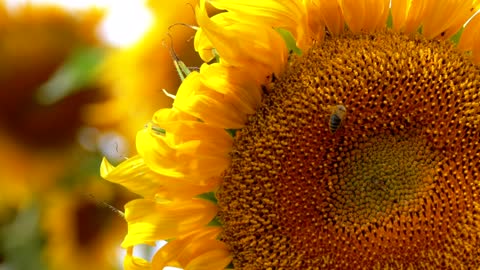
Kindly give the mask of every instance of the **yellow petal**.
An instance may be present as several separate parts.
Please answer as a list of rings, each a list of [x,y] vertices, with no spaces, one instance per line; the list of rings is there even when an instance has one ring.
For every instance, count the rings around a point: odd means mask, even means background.
[[[155,195],[155,200],[160,202],[169,201],[173,201],[186,200],[198,195],[216,190],[219,186],[223,179],[219,177],[213,177],[208,179],[204,180],[202,184],[198,184],[190,183],[196,180],[194,178],[193,181],[184,181],[177,179],[170,179],[170,181],[166,181],[162,186],[158,188],[157,192]]]
[[[261,102],[261,86],[252,80],[249,72],[243,69],[217,64],[208,65],[204,64],[201,68],[200,73],[193,73],[187,77],[181,86],[177,94],[174,104],[175,108],[197,117],[207,124],[221,128],[233,128],[237,129],[243,127],[249,114],[253,114]]]
[[[474,0],[454,0],[448,1],[430,0],[428,8],[426,10],[425,17],[423,23],[423,34],[427,39],[436,38],[443,38],[447,35],[446,31],[449,30],[448,36],[454,34],[466,21],[466,20],[478,10],[478,3]]]
[[[429,0],[420,0],[416,1],[412,1],[410,7],[408,11],[408,15],[405,24],[405,30],[404,28],[405,33],[411,33],[415,32],[419,28],[422,21],[426,13],[429,6]]]
[[[469,51],[475,48],[475,40],[480,34],[480,15],[477,14],[476,16],[472,18],[466,26],[461,36],[458,46],[459,49],[465,51]],[[477,45],[477,49],[478,47],[480,45]]]
[[[196,33],[194,39],[194,45],[195,51],[197,51],[201,59],[205,62],[209,62],[213,60],[215,58],[214,47],[201,28],[199,28]]]
[[[207,124],[198,120],[197,118],[175,109],[162,109],[156,112],[151,121],[166,131],[166,136],[168,137],[172,135],[173,144],[179,144],[193,140],[197,140],[212,141],[216,142],[218,148],[221,148],[226,154],[232,146],[232,137],[222,128],[218,128]]]
[[[452,24],[444,31],[443,31],[441,36],[444,40],[449,38],[459,31],[468,20],[479,10],[480,6],[480,1],[476,0],[477,1],[472,1],[471,6],[467,5],[462,11],[454,20]]]
[[[184,269],[187,270],[223,270],[229,264],[232,259],[230,253],[227,249],[217,249],[205,253],[193,259]]]
[[[193,179],[197,178],[198,183],[202,183],[203,180],[219,175],[230,163],[230,159],[229,152],[231,148],[231,141],[226,143],[221,141],[225,138],[224,129],[216,133],[205,133],[213,129],[203,130],[201,127],[201,123],[197,122],[198,129],[192,129],[185,125],[184,132],[190,131],[192,133],[183,133],[193,135],[199,134],[194,138],[188,138],[191,140],[183,140],[167,133],[164,137],[158,134],[149,127],[137,133],[137,149],[140,155],[145,159],[145,163],[154,171],[162,175],[175,178]]]
[[[157,191],[160,185],[158,174],[154,173],[145,163],[142,157],[138,156],[135,156],[123,162],[116,167],[110,164],[106,158],[103,158],[100,170],[100,176],[111,182],[119,184],[125,187],[131,191],[144,197],[153,197]]]
[[[125,270],[152,270],[152,265],[144,259],[136,257],[133,256],[133,247],[129,247],[127,250],[126,257],[125,255],[123,266]]]
[[[101,167],[101,176],[107,180],[121,185],[133,192],[138,194],[145,198],[148,198],[165,201],[182,200],[188,199],[200,194],[215,190],[219,185],[222,179],[215,177],[201,181],[195,178],[191,179],[180,179],[168,177],[155,173],[148,167],[140,156],[135,156],[122,163],[116,167],[112,166],[104,157]]]
[[[408,11],[411,3],[411,0],[392,0],[391,3],[392,23],[393,27],[396,31],[400,31],[404,26],[408,15]]]
[[[231,66],[243,67],[246,70],[256,70],[251,73],[252,78],[260,84],[264,84],[268,83],[268,77],[273,73],[278,75],[282,73],[287,62],[288,54],[285,42],[277,32],[273,30],[271,26],[255,23],[250,24],[240,23],[232,23],[232,18],[227,16],[228,12],[221,13],[209,18],[204,7],[204,1],[201,1],[200,9],[197,7],[196,14],[198,23],[202,29],[202,33],[210,40],[221,57],[221,62]]]
[[[217,212],[216,205],[208,201],[201,199],[192,199],[180,202],[158,203],[152,200],[142,199],[138,199],[129,202],[125,206],[125,218],[128,223],[128,233],[123,242],[122,247],[127,248],[138,244],[147,243],[153,243],[160,239],[170,239],[203,227],[209,223],[215,216]]]
[[[305,6],[299,1],[283,0],[264,0],[260,1],[256,0],[210,0],[209,3],[221,10],[228,10],[228,16],[239,20],[246,24],[263,24],[275,28],[282,28],[291,32],[297,41],[297,46],[303,50],[308,48],[311,41],[308,33],[307,32],[307,22]]]
[[[187,269],[224,269],[231,260],[231,257],[226,244],[218,240],[217,237],[221,229],[218,227],[207,227],[192,232],[186,235],[173,240],[168,243],[156,253],[152,261],[152,265],[159,270],[166,266],[170,266],[181,267]]]
[[[202,75],[196,72],[190,74],[183,82],[179,89],[173,106],[177,109],[183,111],[192,115],[211,125],[222,128],[242,128],[246,120],[246,115],[236,108],[228,106],[235,102],[230,94],[230,97],[205,87],[201,80]]]
[[[355,0],[341,0],[340,5],[346,22],[350,30],[354,33],[358,33],[366,31],[372,31],[381,28],[385,27],[386,18],[387,18],[389,10],[389,0],[365,0],[361,1]]]
[[[310,9],[316,8],[316,11],[310,12],[308,13],[313,13],[308,17],[321,17],[324,23],[327,27],[330,33],[337,35],[343,32],[345,24],[344,18],[342,12],[340,5],[338,1],[326,0],[317,0],[312,2]]]
[[[254,114],[261,101],[261,87],[252,81],[249,73],[245,70],[233,67],[228,67],[218,64],[214,64],[210,65],[203,65],[200,74],[203,75],[199,78],[205,87],[224,95],[222,102],[226,102],[232,99],[231,106],[237,108],[242,114]]]
[[[474,63],[479,64],[480,62],[480,36],[477,32],[477,34],[474,38],[472,50],[472,60]]]

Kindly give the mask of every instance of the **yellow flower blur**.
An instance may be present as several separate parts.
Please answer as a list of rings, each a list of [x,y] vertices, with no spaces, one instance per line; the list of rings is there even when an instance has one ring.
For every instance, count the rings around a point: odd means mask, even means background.
[[[91,124],[105,129],[113,127],[128,138],[128,142],[134,142],[136,131],[143,127],[150,120],[153,113],[160,108],[166,108],[171,106],[173,99],[164,94],[163,89],[174,95],[180,82],[173,66],[170,49],[175,51],[181,55],[183,59],[188,59],[191,65],[196,65],[200,60],[194,53],[185,54],[185,48],[189,45],[184,41],[195,34],[193,30],[183,26],[173,27],[168,31],[169,26],[179,22],[187,24],[193,23],[194,14],[190,6],[182,1],[172,1],[168,2],[156,1],[149,1],[148,4],[151,11],[154,15],[154,21],[143,37],[131,46],[114,50],[108,56],[102,68],[102,83],[107,90],[107,95],[112,97],[105,102],[92,106],[85,116]],[[173,9],[177,12],[165,12],[169,9]],[[107,115],[110,117],[98,117],[98,115]],[[118,126],[119,121],[123,124]],[[174,48],[169,48],[173,44]],[[170,37],[166,34],[170,33]]]
[[[2,0],[0,4],[0,63],[0,83],[2,87],[0,94],[0,124],[0,145],[8,155],[2,155],[0,169],[0,179],[4,188],[0,194],[1,207],[18,207],[29,203],[32,192],[44,190],[52,186],[57,178],[64,173],[64,168],[70,162],[63,157],[71,150],[76,133],[82,124],[81,115],[86,106],[102,99],[97,87],[91,85],[83,86],[68,97],[47,105],[38,102],[37,95],[40,88],[78,47],[93,47],[100,46],[100,42],[96,36],[95,31],[103,15],[102,11],[93,9],[82,12],[75,16],[57,6],[24,4],[8,12]]]

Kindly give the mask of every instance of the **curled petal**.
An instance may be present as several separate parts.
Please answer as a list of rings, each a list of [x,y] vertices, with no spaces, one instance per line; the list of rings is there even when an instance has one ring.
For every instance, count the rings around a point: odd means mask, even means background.
[[[147,164],[153,171],[166,176],[174,178],[191,178],[198,177],[200,183],[205,179],[219,175],[230,163],[230,158],[226,149],[221,148],[213,141],[193,140],[179,144],[175,144],[172,139],[162,137],[147,129],[139,132],[137,136],[137,148],[140,154],[144,157]]]
[[[260,84],[264,84],[268,83],[267,78],[273,73],[278,75],[282,73],[287,62],[288,56],[286,45],[281,36],[268,25],[260,24],[232,23],[233,18],[228,16],[228,12],[218,14],[209,19],[204,6],[204,4],[196,8],[197,21],[202,30],[201,34],[205,35],[213,45],[218,53],[221,57],[221,62],[231,66],[243,67],[247,70],[254,67],[256,72],[251,74],[255,80]],[[201,47],[196,49],[202,50]]]
[[[116,167],[110,164],[106,158],[103,158],[100,170],[100,173],[103,178],[111,182],[123,185],[131,191],[144,197],[153,197],[157,191],[160,185],[160,177],[149,168],[145,163],[142,157],[137,155],[123,162]]]
[[[237,108],[227,106],[234,102],[231,96],[222,94],[205,87],[201,80],[201,76],[200,73],[192,73],[184,80],[177,93],[177,97],[174,103],[174,107],[180,110],[190,114],[207,123],[216,127],[227,128],[239,128],[243,126],[246,119],[246,115],[241,113]]]
[[[407,0],[392,0],[391,7],[393,26],[394,30],[401,31],[407,33],[411,33],[415,31],[419,28],[422,21],[425,15],[426,10],[428,7],[428,0],[419,0],[415,1]]]
[[[142,199],[139,199],[128,202],[125,206],[125,218],[128,224],[128,233],[123,242],[122,247],[127,248],[138,244],[147,243],[151,244],[160,239],[171,239],[205,226],[214,218],[217,212],[217,206],[210,202],[202,199],[194,199],[178,202],[158,203],[152,200]]]
[[[459,0],[445,1],[431,0],[425,14],[423,22],[423,34],[427,39],[436,38],[446,38],[454,34],[466,21],[469,18],[479,9],[479,3],[475,0]]]
[[[309,20],[314,20],[315,18],[322,19],[323,23],[328,29],[330,33],[337,35],[343,32],[345,23],[341,8],[338,1],[326,0],[312,0],[309,6]],[[317,32],[322,30],[316,30]]]
[[[467,51],[472,51],[473,60],[476,64],[480,62],[480,15],[477,14],[466,26],[463,32],[460,40],[458,46],[460,50]]]
[[[360,1],[356,0],[340,0],[340,5],[344,15],[345,21],[349,27],[350,30],[355,33],[358,33],[366,31],[372,31],[380,28],[384,28],[387,17],[388,17],[390,0],[364,0]]]
[[[147,261],[141,258],[140,258],[133,256],[133,247],[129,247],[127,250],[126,256],[124,258],[123,266],[125,270],[152,270],[152,264]]]
[[[198,118],[207,124],[220,128],[239,128],[243,127],[249,114],[253,114],[261,101],[261,90],[260,85],[251,80],[251,73],[243,69],[217,64],[211,65],[203,65],[199,73],[191,74],[184,82],[177,93],[177,97],[174,103],[174,107]]]
[[[291,32],[297,41],[297,46],[303,50],[307,49],[310,45],[311,40],[310,39],[308,30],[305,6],[300,1],[284,0],[265,0],[261,1],[253,0],[210,0],[209,3],[221,10],[228,10],[228,17],[237,19],[238,20],[245,24],[261,24],[268,25],[274,28],[283,28]]]
[[[184,269],[187,270],[221,270],[225,269],[232,259],[229,251],[224,244],[222,248],[215,247],[216,249],[206,252],[202,254],[190,261],[190,263],[186,265]],[[207,245],[214,246],[214,244],[221,245],[220,241],[217,241],[213,243],[204,243]]]
[[[217,188],[221,180],[217,177],[212,177],[201,182],[196,179],[181,179],[173,178],[158,174],[151,170],[140,156],[135,156],[122,163],[116,167],[112,166],[104,157],[101,167],[101,174],[103,178],[114,183],[120,184],[127,188],[131,191],[138,194],[144,198],[169,201],[178,200],[183,200],[188,199],[200,194],[208,192]]]
[[[171,241],[161,248],[155,255],[152,261],[152,265],[157,269],[162,269],[166,266],[171,266],[180,267],[186,269],[213,269],[223,269],[232,261],[226,244],[218,240],[217,237],[221,229],[218,227],[207,227],[195,231]]]

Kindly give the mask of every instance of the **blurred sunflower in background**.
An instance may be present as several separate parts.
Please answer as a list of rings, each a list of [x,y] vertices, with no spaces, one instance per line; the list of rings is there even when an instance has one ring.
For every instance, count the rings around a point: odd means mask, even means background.
[[[196,7],[196,17],[199,27],[195,37],[195,48],[205,62],[198,71],[190,72],[178,90],[172,108],[157,110],[148,126],[138,133],[136,142],[139,154],[114,167],[104,158],[101,170],[104,178],[124,186],[143,197],[129,202],[124,208],[129,230],[121,246],[127,249],[125,269],[162,269],[165,265],[191,269],[476,269],[480,267],[479,140],[480,108],[480,85],[479,52],[480,16],[473,17],[480,8],[479,1],[409,1],[405,0],[335,1],[236,1],[210,0],[210,4],[222,12],[211,17],[207,13],[205,0]],[[162,239],[170,240],[149,261],[132,254],[138,244],[153,244]]]
[[[87,112],[87,117],[92,125],[101,127],[105,130],[111,129],[127,136],[128,142],[134,142],[137,131],[150,121],[152,114],[160,108],[170,107],[173,102],[172,98],[168,97],[163,90],[174,95],[180,83],[177,72],[173,66],[171,54],[176,52],[192,66],[199,66],[202,60],[192,51],[193,45],[185,41],[196,33],[190,28],[185,26],[170,27],[177,23],[182,23],[186,25],[193,24],[194,20],[194,12],[191,6],[183,1],[172,1],[168,2],[151,0],[146,2],[153,15],[151,25],[140,39],[130,46],[110,51],[103,65],[101,82],[111,98],[102,103],[91,106]],[[127,156],[136,152],[132,144],[123,155]],[[170,9],[177,12],[165,12]],[[109,117],[97,117],[102,114]]]
[[[49,80],[73,54],[81,55],[89,50],[101,49],[101,43],[95,36],[95,30],[103,15],[100,10],[90,10],[79,16],[74,16],[58,6],[46,5],[33,5],[27,4],[8,10],[6,5],[2,0],[1,4],[0,33],[1,45],[0,56],[2,64],[0,68],[0,82],[3,88],[0,92],[1,108],[0,120],[2,149],[6,149],[9,154],[2,156],[0,173],[3,187],[1,195],[2,206],[27,203],[32,190],[39,190],[49,187],[56,177],[51,176],[60,174],[69,161],[63,156],[71,151],[70,146],[74,144],[76,133],[82,123],[81,116],[83,107],[87,104],[97,102],[103,98],[98,86],[87,81],[73,82],[66,78],[64,84],[72,84],[64,87],[61,83],[48,85]],[[78,80],[90,80],[93,74],[84,74],[83,78],[79,77]],[[51,166],[44,166],[50,162]],[[56,92],[49,91],[60,89]]]
[[[122,188],[99,180],[98,166],[104,154],[117,162],[134,153],[134,134],[147,123],[156,109],[170,106],[173,100],[163,93],[159,80],[165,81],[162,87],[175,90],[179,84],[169,52],[169,47],[163,45],[169,25],[179,22],[191,23],[194,14],[191,7],[182,2],[178,9],[186,11],[162,16],[162,10],[148,5],[144,7],[153,18],[153,22],[145,34],[129,45],[118,48],[107,42],[98,34],[109,10],[97,7],[69,9],[57,4],[21,3],[14,5],[0,1],[0,78],[0,145],[4,154],[0,161],[0,180],[3,188],[0,194],[0,268],[17,269],[118,269],[118,247],[126,228],[125,220],[103,202],[119,208],[133,196]],[[200,60],[195,54],[183,55],[181,51],[190,45],[183,41],[194,32],[188,28],[172,30],[174,48],[179,54],[188,58],[195,56],[196,66]],[[153,66],[156,71],[146,74]]]

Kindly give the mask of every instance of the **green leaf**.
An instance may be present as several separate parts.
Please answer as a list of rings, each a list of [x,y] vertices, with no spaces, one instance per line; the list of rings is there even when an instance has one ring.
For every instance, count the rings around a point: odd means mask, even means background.
[[[386,24],[388,29],[389,27],[390,29],[393,28],[393,19],[391,9],[389,9],[389,13]]]
[[[235,137],[236,133],[238,130],[236,129],[225,129],[228,134],[233,138]]]
[[[208,193],[204,193],[196,196],[198,198],[204,199],[212,202],[216,204],[217,202],[217,198],[216,200],[215,193],[213,192],[206,192]]]
[[[464,30],[464,27],[463,27],[453,35],[450,39],[454,44],[458,45],[460,38]]]
[[[222,224],[218,217],[216,215],[208,224],[207,226],[219,227],[223,225]]]
[[[287,48],[289,52],[292,52],[298,55],[302,55],[302,53],[301,49],[296,46],[296,41],[292,34],[287,30],[282,28],[276,28],[275,30],[279,33],[284,40],[286,44]]]
[[[64,63],[57,70],[48,81],[39,87],[37,94],[37,100],[40,104],[49,105],[57,102],[65,97],[78,91],[84,90],[88,86],[93,84],[98,78],[98,71],[99,64],[103,62],[106,53],[104,48],[89,47],[77,48]]]

